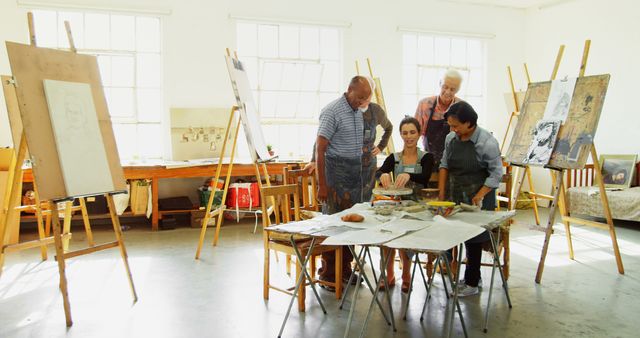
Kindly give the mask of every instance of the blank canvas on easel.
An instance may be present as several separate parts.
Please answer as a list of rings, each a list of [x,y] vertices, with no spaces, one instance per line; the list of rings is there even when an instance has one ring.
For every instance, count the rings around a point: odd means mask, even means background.
[[[114,187],[109,170],[109,165],[100,130],[90,85],[83,83],[49,80],[44,80],[44,88],[52,124],[56,146],[60,159],[60,163],[67,193],[71,196],[82,196],[94,193],[105,193],[114,191]]]

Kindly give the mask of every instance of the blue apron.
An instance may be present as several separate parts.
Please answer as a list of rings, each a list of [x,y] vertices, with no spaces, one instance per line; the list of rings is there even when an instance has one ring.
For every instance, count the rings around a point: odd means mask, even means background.
[[[372,191],[376,181],[375,176],[377,165],[376,157],[371,154],[375,146],[376,132],[376,128],[378,124],[377,118],[373,112],[369,109],[363,113],[364,130],[363,135],[362,171],[361,169],[362,181],[362,202],[370,201],[372,196]]]
[[[395,163],[394,168],[394,173],[395,177],[403,173],[412,174],[421,174],[423,169],[422,168],[421,163],[423,156],[428,153],[418,148],[417,162],[415,164],[407,165],[403,163],[402,155],[402,151],[394,154]],[[419,191],[425,187],[421,183],[417,183],[410,180],[406,185],[407,188],[411,188],[413,190],[413,194],[406,197],[409,199],[418,201]]]

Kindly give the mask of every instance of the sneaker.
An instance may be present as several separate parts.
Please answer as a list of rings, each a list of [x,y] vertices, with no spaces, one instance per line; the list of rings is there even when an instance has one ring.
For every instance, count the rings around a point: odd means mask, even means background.
[[[458,296],[461,297],[465,297],[475,295],[479,293],[479,288],[477,287],[472,287],[465,284],[460,284],[458,287]],[[450,295],[453,296],[453,293]]]
[[[483,285],[481,277],[478,282],[478,283],[477,287],[481,289],[482,287],[483,289]],[[466,284],[465,281],[465,279],[461,279],[460,281],[459,279],[459,284],[462,285],[462,284]]]

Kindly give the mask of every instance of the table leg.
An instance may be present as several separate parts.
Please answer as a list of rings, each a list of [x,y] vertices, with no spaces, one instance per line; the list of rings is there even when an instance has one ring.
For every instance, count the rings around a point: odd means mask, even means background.
[[[397,330],[395,324],[394,316],[390,296],[388,281],[386,275],[386,269],[384,268],[388,262],[391,256],[391,250],[388,250],[387,255],[382,254],[383,250],[381,245],[380,247],[382,267],[379,278],[383,283],[387,292],[385,292],[389,308],[389,312],[390,314],[393,331],[396,332]],[[366,330],[374,304],[380,291],[380,283],[378,283],[374,292],[372,301],[371,301],[363,327],[361,331],[360,338],[364,337]]]
[[[449,315],[449,328],[447,333],[447,337],[450,337],[453,330],[453,321],[455,314],[456,309],[457,309],[463,330],[465,338],[469,336],[468,335],[465,324],[458,297],[459,293],[458,286],[458,282],[453,280],[455,279],[452,269],[452,266],[447,258],[445,252],[444,257],[445,264],[447,268],[447,274],[453,289],[453,301],[451,311]],[[462,244],[460,244],[458,252],[458,262],[461,262],[462,256]],[[459,270],[461,264],[457,264],[455,276],[459,276]]]
[[[152,209],[152,231],[158,231],[159,222],[159,218],[158,195],[158,180],[160,179],[153,177],[155,178],[151,178],[152,183],[151,181],[152,189],[151,187]]]
[[[485,311],[484,332],[486,333],[488,330],[489,315],[491,303],[492,293],[493,289],[496,266],[496,264],[500,274],[503,284],[503,286],[509,307],[512,308],[508,287],[507,283],[506,283],[500,262],[500,256],[496,249],[497,249],[496,239],[491,231],[489,231],[490,239],[493,251],[493,260],[491,276],[491,280],[488,298],[487,303],[487,307]],[[500,238],[500,233],[501,229],[499,227],[497,238]]]

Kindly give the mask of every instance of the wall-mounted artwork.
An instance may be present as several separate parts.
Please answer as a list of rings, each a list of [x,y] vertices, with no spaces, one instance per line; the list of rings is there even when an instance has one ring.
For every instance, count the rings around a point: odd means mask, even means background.
[[[178,161],[187,160],[215,158],[219,157],[224,140],[225,133],[230,115],[230,108],[171,108],[171,129],[172,159]],[[236,124],[232,122],[232,130],[229,132],[228,139],[232,141]],[[227,153],[229,153],[232,143],[228,141]]]
[[[584,168],[594,139],[608,86],[610,74],[580,77],[576,81],[565,122],[560,127],[554,148],[547,166],[556,168],[571,169],[579,169]],[[522,164],[534,139],[534,132],[539,121],[543,119],[546,109],[552,85],[551,81],[531,83],[527,91],[520,116],[505,158],[508,163]]]

